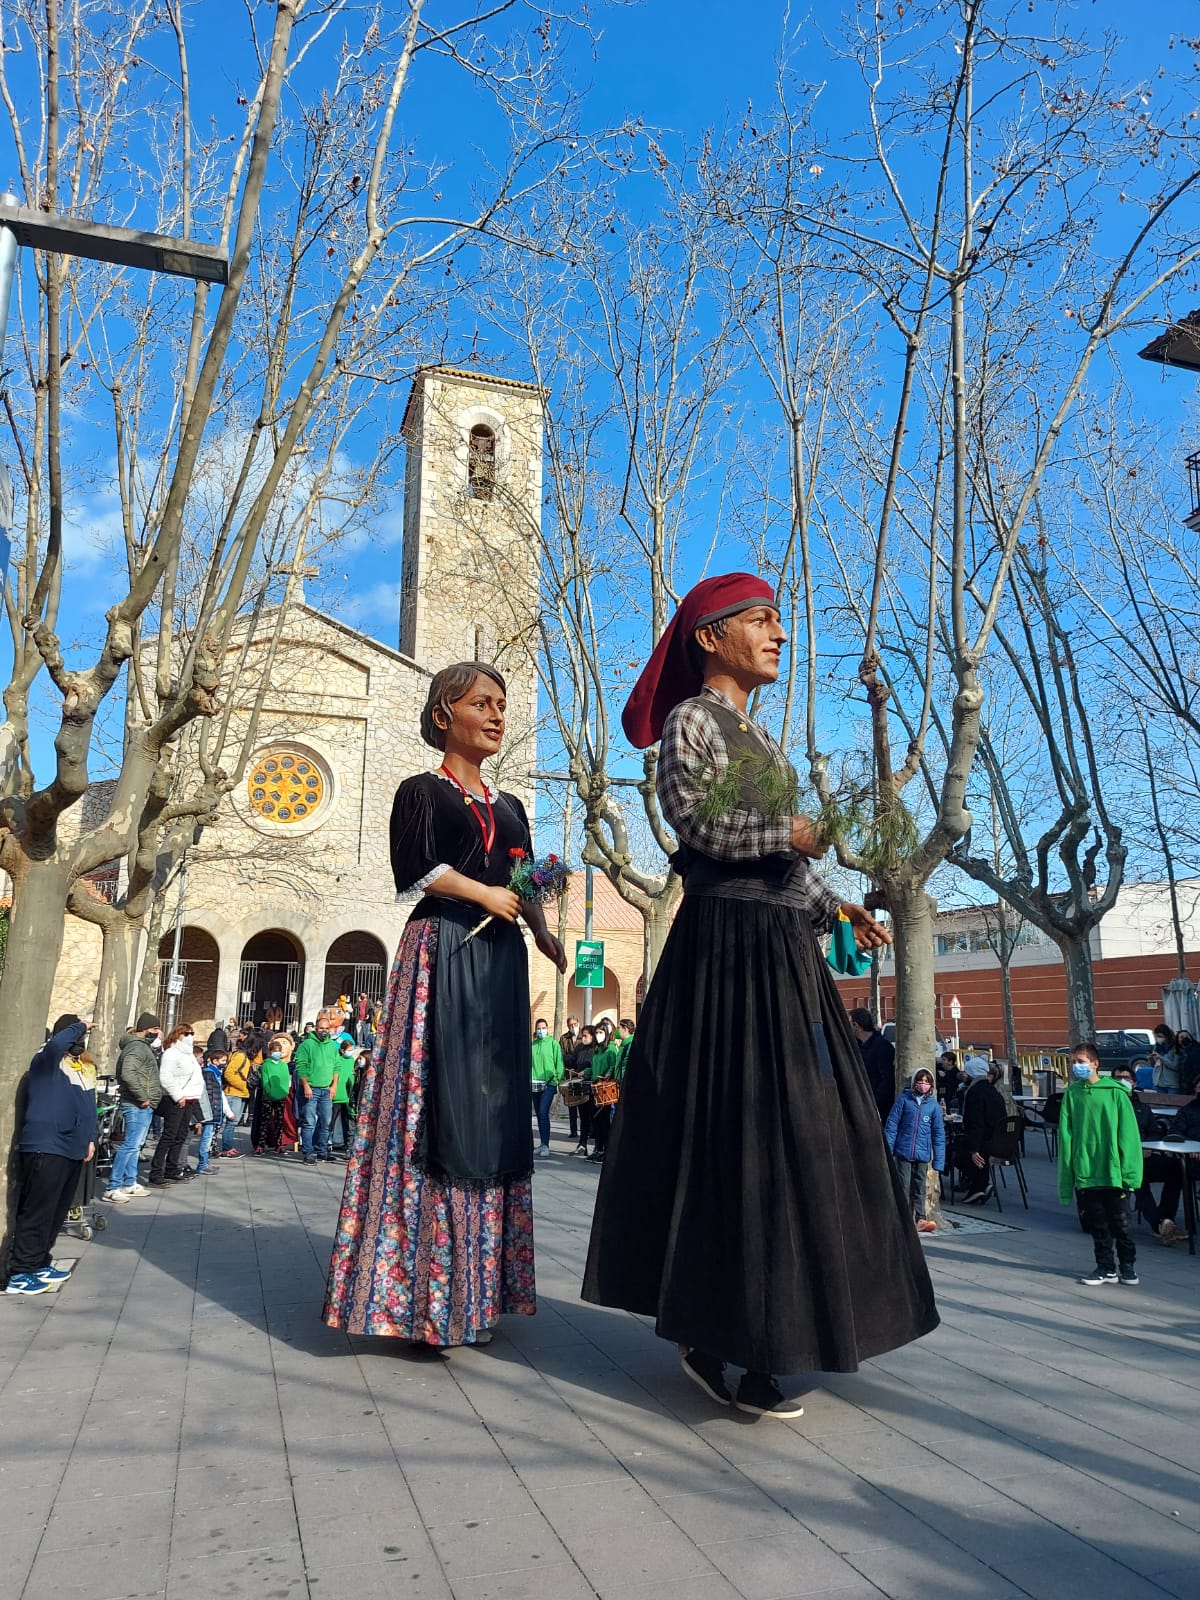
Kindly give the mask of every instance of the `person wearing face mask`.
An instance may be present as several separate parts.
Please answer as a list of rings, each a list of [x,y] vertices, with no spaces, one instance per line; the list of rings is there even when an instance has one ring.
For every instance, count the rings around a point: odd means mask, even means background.
[[[338,1086],[340,1063],[340,1015],[327,1009],[318,1014],[314,1033],[304,1038],[296,1048],[294,1059],[297,1086],[302,1097],[301,1144],[305,1164],[335,1159],[329,1147],[333,1097]]]
[[[574,1075],[590,1084],[594,1059],[599,1047],[597,1035],[591,1025],[585,1024],[581,1029],[573,1057]],[[588,1157],[588,1144],[593,1132],[594,1108],[589,1099],[578,1106],[578,1142],[574,1151],[575,1155]]]
[[[911,1205],[918,1232],[926,1233],[936,1231],[937,1222],[927,1217],[926,1184],[930,1161],[938,1172],[945,1167],[945,1126],[943,1114],[935,1096],[933,1074],[927,1069],[919,1069],[913,1076],[910,1084],[894,1102],[885,1124],[884,1137],[895,1162],[903,1190]]]
[[[209,1033],[203,1052],[202,1067],[209,1114],[202,1127],[198,1149],[198,1172],[217,1173],[220,1169],[213,1157],[213,1146],[224,1122],[223,1096],[223,1078],[230,1054],[228,1035],[224,1029],[216,1028]]]
[[[138,1017],[136,1026],[121,1038],[116,1073],[125,1138],[114,1155],[108,1189],[101,1198],[121,1205],[136,1197],[149,1194],[149,1188],[138,1181],[138,1157],[147,1138],[162,1095],[158,1057],[150,1047],[149,1039],[156,1035],[160,1025],[153,1013],[145,1012]]]
[[[956,1162],[963,1174],[964,1203],[984,1204],[993,1192],[986,1151],[994,1135],[1004,1124],[1006,1115],[1003,1097],[989,1080],[989,1063],[982,1056],[967,1056],[963,1065],[965,1084],[961,1099],[963,1123],[956,1149]]]
[[[1178,1093],[1180,1086],[1180,1073],[1181,1055],[1175,1034],[1165,1023],[1155,1027],[1154,1040],[1154,1050],[1151,1057],[1154,1089],[1164,1093]]]
[[[294,1046],[289,1035],[278,1033],[269,1040],[261,1069],[261,1093],[256,1122],[252,1128],[252,1145],[256,1153],[277,1156],[282,1153],[286,1137],[285,1120],[292,1090],[290,1059]]]
[[[352,1134],[351,1108],[358,1052],[357,1045],[344,1034],[339,1037],[339,1057],[338,1074],[331,1101],[331,1122],[330,1133],[331,1149],[345,1156],[349,1153]]]
[[[169,1182],[180,1182],[192,1176],[186,1157],[190,1127],[200,1125],[200,1099],[204,1092],[203,1070],[196,1060],[193,1047],[193,1028],[183,1023],[171,1030],[165,1041],[159,1072],[163,1095],[159,1108],[163,1118],[163,1130],[153,1157],[148,1181],[151,1186],[162,1186]]]
[[[535,1024],[532,1052],[531,1082],[533,1110],[536,1116],[540,1143],[534,1155],[544,1158],[550,1155],[550,1110],[558,1087],[565,1075],[565,1065],[560,1042],[550,1034],[546,1018],[537,1018]]]
[[[1086,1285],[1137,1284],[1136,1251],[1130,1228],[1128,1194],[1142,1186],[1144,1172],[1141,1139],[1131,1098],[1122,1083],[1098,1076],[1099,1055],[1094,1045],[1087,1042],[1074,1046],[1071,1055],[1071,1081],[1064,1095],[1058,1135],[1058,1184],[1060,1201],[1068,1205],[1078,1196],[1080,1215],[1093,1240],[1096,1266],[1079,1280]]]

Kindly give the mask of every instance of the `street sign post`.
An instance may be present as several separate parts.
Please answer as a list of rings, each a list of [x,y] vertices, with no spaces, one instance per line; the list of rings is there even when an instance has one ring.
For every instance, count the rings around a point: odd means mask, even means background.
[[[604,985],[604,942],[592,940],[576,940],[575,983],[579,989],[602,989]]]
[[[958,995],[954,994],[951,999],[950,1013],[954,1022],[955,1038],[955,1047],[956,1051],[960,1048],[959,1029],[959,1022],[962,1016],[962,1007]]]

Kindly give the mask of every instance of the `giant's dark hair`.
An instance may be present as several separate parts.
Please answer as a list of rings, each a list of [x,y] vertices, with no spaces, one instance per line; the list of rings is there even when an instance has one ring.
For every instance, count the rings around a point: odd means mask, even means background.
[[[432,679],[420,719],[420,729],[423,740],[433,748],[444,751],[446,742],[446,727],[439,726],[434,713],[440,712],[448,726],[453,718],[453,705],[468,693],[479,675],[485,675],[497,684],[503,693],[507,695],[507,685],[501,673],[493,665],[474,661],[455,663],[440,670]]]

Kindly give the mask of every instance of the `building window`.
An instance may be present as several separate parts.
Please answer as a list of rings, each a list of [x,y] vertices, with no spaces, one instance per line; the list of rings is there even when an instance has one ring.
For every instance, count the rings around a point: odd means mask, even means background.
[[[247,781],[247,795],[251,811],[269,823],[286,826],[310,821],[319,810],[328,791],[327,777],[314,757],[297,750],[280,748],[261,751],[253,762]]]
[[[470,495],[475,499],[490,500],[493,496],[496,479],[496,436],[491,428],[483,424],[476,424],[471,428],[468,441],[468,487]]]

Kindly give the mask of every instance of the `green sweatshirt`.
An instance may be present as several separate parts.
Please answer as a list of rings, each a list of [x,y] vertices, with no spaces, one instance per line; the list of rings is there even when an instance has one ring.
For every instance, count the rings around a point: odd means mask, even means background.
[[[619,1053],[616,1044],[611,1043],[602,1049],[597,1049],[591,1063],[590,1076],[592,1080],[609,1079],[615,1078]]]
[[[625,1077],[630,1049],[633,1043],[634,1034],[621,1039],[617,1043],[618,1054],[615,1075],[618,1082],[623,1084]]]
[[[331,1098],[331,1104],[349,1104],[350,1092],[355,1076],[356,1060],[354,1056],[346,1057],[340,1055],[338,1063],[338,1080],[337,1087]]]
[[[286,1101],[291,1088],[291,1075],[288,1061],[284,1059],[273,1060],[268,1053],[263,1059],[261,1067],[261,1082],[263,1095],[272,1102]]]
[[[557,1084],[563,1080],[565,1069],[561,1047],[558,1040],[548,1035],[544,1038],[535,1038],[532,1042],[532,1080]]]
[[[1112,1078],[1102,1078],[1097,1082],[1074,1080],[1063,1097],[1058,1133],[1058,1185],[1061,1202],[1070,1203],[1075,1189],[1108,1188],[1131,1190],[1140,1187],[1144,1173],[1141,1139],[1129,1092]]]
[[[334,1036],[321,1041],[315,1033],[304,1037],[297,1046],[293,1058],[296,1078],[305,1080],[311,1088],[329,1088],[338,1074],[340,1063],[340,1041]]]

